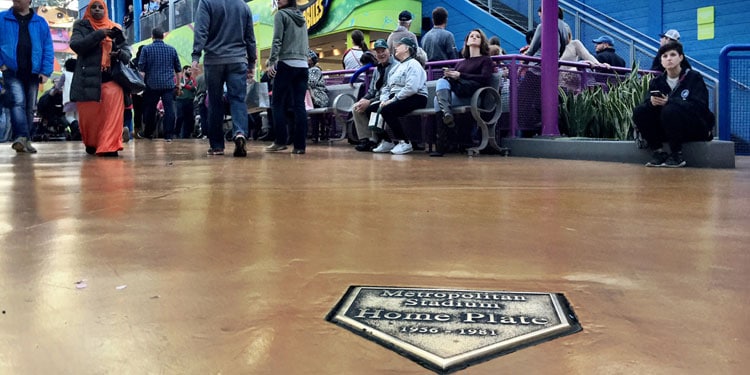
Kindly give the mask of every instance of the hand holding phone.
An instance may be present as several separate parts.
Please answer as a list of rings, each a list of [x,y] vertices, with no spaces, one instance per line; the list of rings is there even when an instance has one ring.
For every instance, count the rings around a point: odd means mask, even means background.
[[[649,92],[651,96],[662,97],[667,96],[658,90],[653,90]]]

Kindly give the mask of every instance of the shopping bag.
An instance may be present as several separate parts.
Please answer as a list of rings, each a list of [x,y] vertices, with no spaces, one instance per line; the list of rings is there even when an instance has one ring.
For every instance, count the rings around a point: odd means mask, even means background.
[[[314,105],[312,98],[312,96],[310,90],[306,90],[305,95],[304,104],[305,102],[305,108],[306,110],[310,110],[315,108]]]
[[[269,98],[268,85],[266,82],[260,82],[254,81],[248,84],[246,99],[246,103],[248,110],[253,111],[266,109],[270,107],[270,102]]]
[[[371,131],[375,131],[380,132],[384,131],[384,121],[381,115],[380,114],[380,107],[376,112],[372,112],[371,111],[369,120],[368,127]]]

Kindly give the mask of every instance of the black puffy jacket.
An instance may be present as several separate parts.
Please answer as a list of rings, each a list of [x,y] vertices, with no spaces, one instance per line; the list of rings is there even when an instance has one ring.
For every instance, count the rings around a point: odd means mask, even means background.
[[[78,55],[76,67],[71,84],[71,101],[75,102],[90,101],[100,101],[102,77],[101,64],[101,41],[106,37],[103,30],[94,30],[88,19],[75,21],[69,47]],[[124,37],[119,37],[114,40],[113,50],[119,51],[119,59],[126,64],[131,58],[130,48]]]

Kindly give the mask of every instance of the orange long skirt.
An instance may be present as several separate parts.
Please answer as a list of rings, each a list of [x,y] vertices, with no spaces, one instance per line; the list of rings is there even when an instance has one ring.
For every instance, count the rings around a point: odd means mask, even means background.
[[[122,135],[124,123],[124,96],[122,88],[116,82],[111,81],[102,84],[101,89],[101,99],[99,102],[91,101],[77,103],[77,107],[79,114],[79,123],[82,140],[85,146],[90,147],[96,147],[96,154],[118,151],[122,150]]]

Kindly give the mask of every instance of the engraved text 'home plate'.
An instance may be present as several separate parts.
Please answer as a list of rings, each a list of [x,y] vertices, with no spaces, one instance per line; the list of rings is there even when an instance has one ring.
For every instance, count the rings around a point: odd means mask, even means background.
[[[437,372],[451,372],[517,349],[581,330],[575,315],[562,294],[548,293],[387,287],[352,286],[326,319],[394,350]]]

